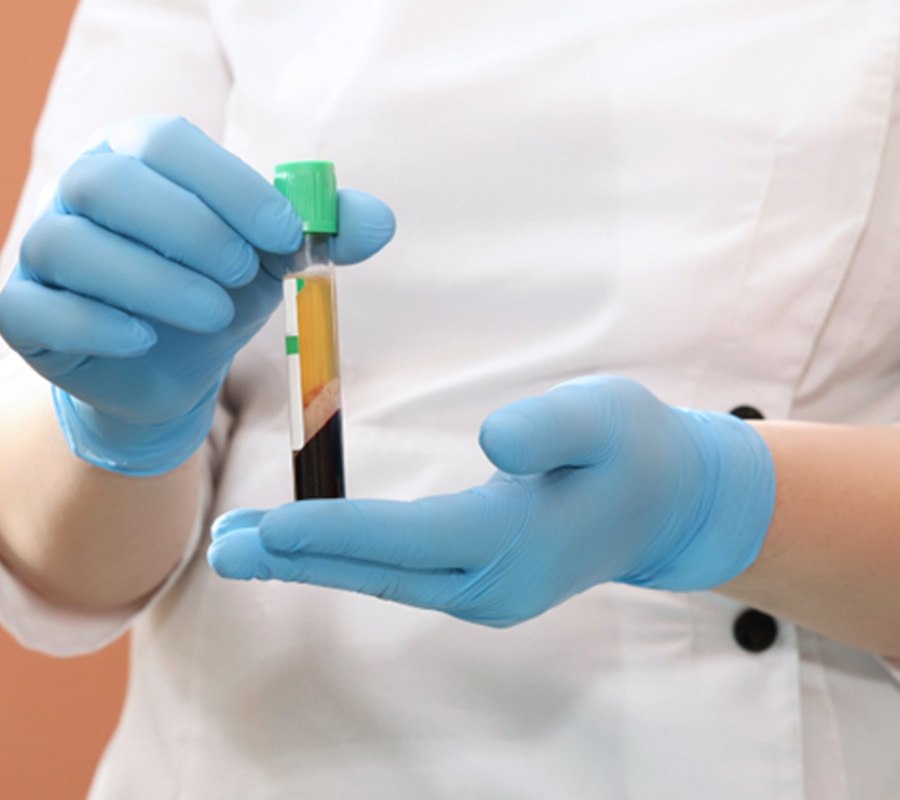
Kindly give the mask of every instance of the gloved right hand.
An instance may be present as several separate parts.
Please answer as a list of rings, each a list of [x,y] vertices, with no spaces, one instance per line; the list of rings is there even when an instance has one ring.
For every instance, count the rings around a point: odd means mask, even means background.
[[[134,120],[117,128],[102,145],[82,155],[64,174],[51,207],[35,222],[23,242],[18,265],[0,296],[0,333],[35,370],[52,382],[56,411],[70,447],[81,458],[103,468],[131,475],[153,475],[168,471],[188,458],[208,434],[218,393],[234,355],[259,330],[280,302],[282,273],[302,241],[302,224],[288,201],[261,176],[182,118],[156,117]],[[341,234],[333,239],[334,262],[353,263],[374,254],[390,240],[395,226],[391,210],[375,198],[359,192],[339,192]]]

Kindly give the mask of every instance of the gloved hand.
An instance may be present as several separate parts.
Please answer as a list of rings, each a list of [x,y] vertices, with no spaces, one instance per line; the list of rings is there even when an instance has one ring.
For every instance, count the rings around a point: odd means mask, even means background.
[[[465,620],[504,627],[535,616],[593,585],[608,581],[673,590],[709,589],[727,581],[751,565],[763,544],[774,506],[774,471],[768,448],[752,426],[729,415],[681,410],[667,406],[638,384],[621,378],[592,377],[565,384],[545,394],[506,406],[486,419],[481,432],[481,447],[500,471],[485,485],[457,494],[403,502],[372,500],[312,500],[289,504],[270,511],[240,510],[224,515],[215,523],[208,560],[222,577],[276,579],[353,590],[419,607],[438,609]]]
[[[18,266],[0,296],[0,333],[35,369],[53,383],[56,411],[71,449],[82,458],[104,468],[128,474],[149,475],[166,472],[189,457],[204,439],[211,424],[218,391],[235,354],[262,326],[282,298],[281,280],[288,258],[302,243],[301,222],[287,200],[261,176],[182,118],[158,117],[130,121],[115,130],[102,145],[84,154],[65,172],[52,205],[34,224],[23,242]],[[333,258],[339,263],[358,261],[378,251],[392,236],[395,221],[388,207],[369,195],[344,191],[340,195],[341,234],[333,240]]]

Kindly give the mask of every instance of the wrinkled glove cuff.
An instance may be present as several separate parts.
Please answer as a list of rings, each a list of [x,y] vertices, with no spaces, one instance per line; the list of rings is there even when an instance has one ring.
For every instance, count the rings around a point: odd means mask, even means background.
[[[776,482],[774,466],[768,446],[758,432],[748,423],[729,414],[701,412],[687,409],[674,409],[679,416],[704,466],[705,477],[703,489],[693,515],[685,522],[680,545],[663,563],[635,583],[642,586],[679,591],[708,590],[727,582],[747,569],[757,559],[770,526],[775,504]]]
[[[81,459],[100,468],[126,475],[150,477],[168,472],[187,460],[200,446],[210,430],[216,405],[217,387],[184,416],[172,421],[154,424],[138,424],[126,422],[103,413],[54,386],[52,387],[54,407],[65,438],[72,452]]]

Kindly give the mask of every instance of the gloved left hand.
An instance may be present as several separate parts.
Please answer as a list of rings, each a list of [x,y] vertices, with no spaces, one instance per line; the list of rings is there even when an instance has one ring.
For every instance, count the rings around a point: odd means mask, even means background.
[[[267,512],[241,509],[218,519],[208,557],[218,574],[237,579],[277,579],[352,590],[425,608],[438,609],[465,620],[501,627],[527,620],[598,583],[614,581],[669,590],[701,590],[718,586],[746,569],[756,558],[768,529],[774,505],[775,475],[767,445],[750,425],[729,415],[688,411],[667,406],[640,385],[620,378],[598,377],[578,380],[504,408],[487,418],[481,433],[481,447],[500,471],[486,484],[462,493],[404,502],[376,500],[315,500],[292,503]]]

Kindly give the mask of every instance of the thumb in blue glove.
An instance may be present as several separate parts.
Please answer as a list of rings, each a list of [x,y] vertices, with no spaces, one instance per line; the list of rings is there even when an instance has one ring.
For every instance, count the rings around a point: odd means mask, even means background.
[[[583,378],[501,409],[486,420],[481,432],[481,447],[499,470],[487,484],[456,494],[403,502],[372,500],[318,500],[289,504],[270,511],[240,510],[222,516],[215,524],[208,560],[222,577],[276,579],[350,590],[425,608],[438,609],[467,621],[504,627],[531,618],[596,584],[611,581],[678,591],[710,589],[746,570],[760,550],[773,512],[775,484],[772,460],[763,439],[746,423],[728,415],[672,409],[633,381],[608,377]]]

